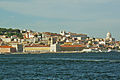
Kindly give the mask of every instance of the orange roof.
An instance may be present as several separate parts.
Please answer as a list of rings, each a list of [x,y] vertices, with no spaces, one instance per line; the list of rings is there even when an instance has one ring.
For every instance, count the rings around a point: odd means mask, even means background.
[[[61,45],[61,47],[86,47],[83,45]]]
[[[50,47],[47,45],[34,45],[32,46],[24,46],[27,47]]]
[[[9,46],[0,46],[0,48],[13,48],[15,47]]]
[[[56,33],[44,32],[45,34],[53,36],[61,36],[61,35]]]
[[[7,42],[10,43],[20,43],[18,42]]]
[[[101,48],[99,47],[91,47],[90,49]]]

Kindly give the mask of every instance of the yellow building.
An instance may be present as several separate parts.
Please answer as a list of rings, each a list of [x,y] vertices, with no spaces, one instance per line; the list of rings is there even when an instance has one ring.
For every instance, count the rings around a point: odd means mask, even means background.
[[[24,48],[24,52],[28,52],[33,53],[31,52],[35,53],[48,52],[50,52],[50,47],[46,45],[41,45],[37,46],[25,46]]]
[[[64,42],[64,45],[72,45],[72,42]]]

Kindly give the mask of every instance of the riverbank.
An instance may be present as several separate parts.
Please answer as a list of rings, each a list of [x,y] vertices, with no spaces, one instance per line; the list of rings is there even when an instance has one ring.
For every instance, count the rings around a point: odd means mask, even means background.
[[[61,51],[59,52],[21,52],[9,53],[0,53],[1,54],[43,54],[52,53],[50,54],[54,53],[52,54],[59,53],[113,53],[111,52],[88,52],[76,51]],[[117,53],[120,53],[118,50]]]
[[[80,51],[62,51],[60,52],[22,52],[10,53],[13,54],[39,54],[52,53],[84,53]]]

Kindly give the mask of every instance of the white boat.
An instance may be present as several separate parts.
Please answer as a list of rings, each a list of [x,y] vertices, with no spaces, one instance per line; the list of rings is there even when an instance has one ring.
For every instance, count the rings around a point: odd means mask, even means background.
[[[108,52],[118,52],[118,50],[116,50],[108,49]]]
[[[100,52],[98,50],[94,49],[83,49],[82,52]]]

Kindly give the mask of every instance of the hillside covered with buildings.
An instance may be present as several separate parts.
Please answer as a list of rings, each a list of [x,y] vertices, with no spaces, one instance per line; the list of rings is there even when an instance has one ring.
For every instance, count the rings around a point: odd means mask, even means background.
[[[110,32],[107,33],[106,38],[90,38],[87,34],[77,33],[62,31],[59,32],[61,33],[44,32],[37,32],[30,30],[23,29],[25,30],[14,29],[10,28],[11,29],[1,28],[0,29],[0,53],[13,53],[17,52],[26,53],[46,53],[53,52],[51,53],[58,52],[106,52],[114,50],[114,51],[118,51],[120,48],[120,41],[115,41],[115,40],[112,36]]]

